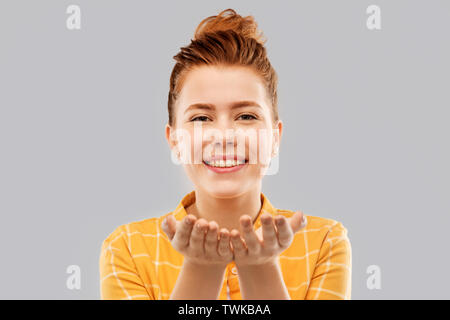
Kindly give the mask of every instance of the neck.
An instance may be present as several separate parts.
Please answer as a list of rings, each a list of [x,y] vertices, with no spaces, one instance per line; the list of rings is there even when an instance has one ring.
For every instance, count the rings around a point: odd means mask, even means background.
[[[186,209],[188,214],[192,214],[197,217],[197,219],[203,218],[209,222],[214,221],[218,223],[219,229],[226,228],[230,233],[234,228],[241,232],[239,220],[242,215],[249,215],[254,222],[262,207],[261,198],[261,186],[255,188],[234,198],[219,198],[213,197],[202,190],[195,189],[196,201]]]

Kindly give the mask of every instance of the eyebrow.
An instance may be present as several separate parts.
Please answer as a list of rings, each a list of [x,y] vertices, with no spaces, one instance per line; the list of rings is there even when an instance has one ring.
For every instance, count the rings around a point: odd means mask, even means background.
[[[232,111],[234,109],[252,106],[257,107],[262,109],[262,107],[257,103],[253,101],[246,100],[244,101],[240,101],[231,103],[231,107]],[[196,103],[191,105],[186,109],[185,113],[186,113],[191,110],[198,109],[211,110],[215,110],[215,105],[206,103]]]

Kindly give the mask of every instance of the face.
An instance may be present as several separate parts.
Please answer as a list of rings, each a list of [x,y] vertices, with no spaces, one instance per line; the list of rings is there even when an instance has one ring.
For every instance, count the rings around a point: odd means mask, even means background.
[[[197,189],[201,189],[215,197],[226,198],[238,196],[251,190],[260,185],[270,160],[278,149],[282,131],[281,119],[274,125],[270,102],[260,76],[247,67],[235,66],[201,66],[190,71],[186,74],[179,97],[175,106],[175,123],[173,127],[166,125],[166,137],[174,154],[180,151],[182,164],[186,173]]]

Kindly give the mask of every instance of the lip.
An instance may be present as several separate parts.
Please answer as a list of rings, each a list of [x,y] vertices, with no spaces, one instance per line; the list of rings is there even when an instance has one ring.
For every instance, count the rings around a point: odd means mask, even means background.
[[[229,160],[242,161],[246,161],[246,158],[241,156],[235,155],[214,155],[216,156],[212,156],[208,159],[206,159],[206,161],[211,162],[217,160],[222,160],[224,161]]]
[[[248,161],[247,161],[243,164],[232,167],[226,168],[213,167],[207,164],[203,161],[203,163],[207,168],[216,173],[230,173],[235,172],[240,170],[248,164]]]

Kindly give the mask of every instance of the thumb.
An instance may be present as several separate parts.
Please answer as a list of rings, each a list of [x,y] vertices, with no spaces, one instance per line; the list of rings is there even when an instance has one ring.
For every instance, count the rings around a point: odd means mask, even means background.
[[[304,215],[302,211],[296,211],[292,217],[291,216],[290,223],[291,227],[294,233],[294,234],[306,226],[306,217],[304,217]]]
[[[162,224],[162,229],[168,237],[171,242],[175,234],[176,228],[176,220],[171,213],[170,215],[166,216],[163,221]]]

